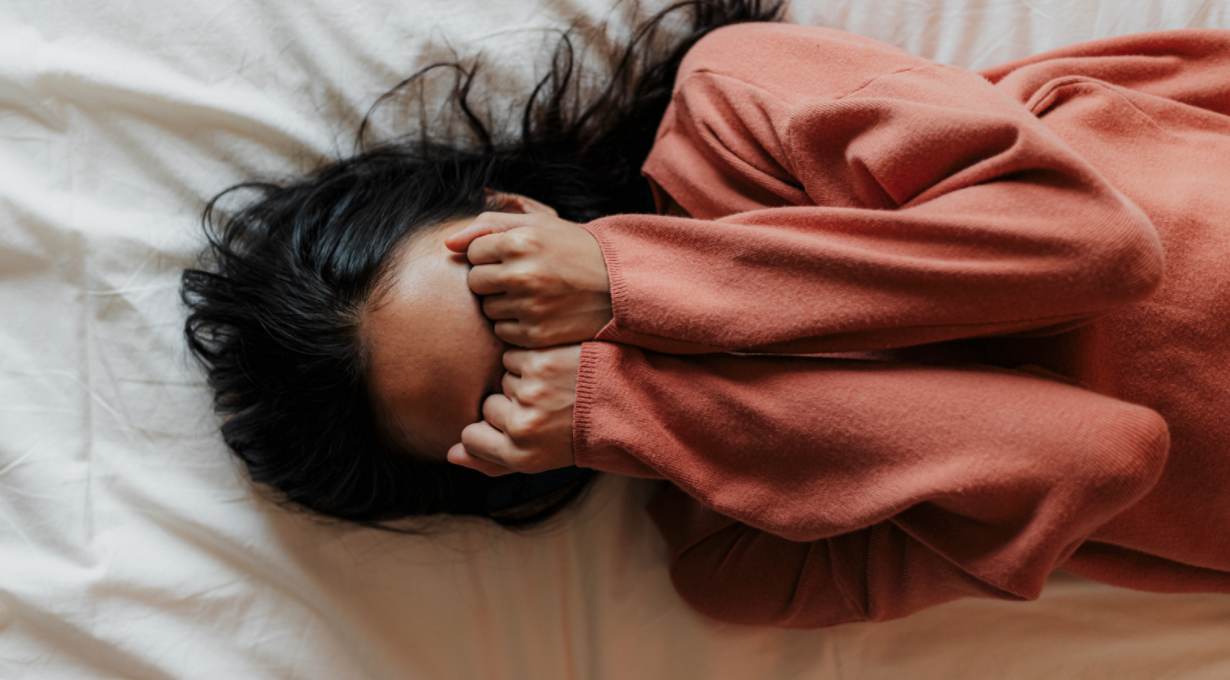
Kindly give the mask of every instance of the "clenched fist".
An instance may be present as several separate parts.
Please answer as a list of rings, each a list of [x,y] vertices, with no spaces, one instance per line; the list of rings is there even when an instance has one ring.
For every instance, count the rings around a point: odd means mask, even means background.
[[[509,344],[527,348],[540,348],[576,343],[591,339],[613,318],[608,275],[602,253],[597,240],[577,224],[558,217],[553,209],[524,197],[515,197],[523,213],[484,212],[445,242],[454,252],[464,252],[473,266],[468,277],[471,291],[483,297],[482,308],[485,315],[495,322],[495,335]]]
[[[573,465],[572,419],[581,345],[570,345],[535,350],[513,349],[505,353],[503,359],[506,370],[502,383],[503,394],[489,396],[483,403],[483,421],[467,426],[462,433],[462,441],[449,449],[448,462],[472,468],[494,477],[512,472],[535,473]]]

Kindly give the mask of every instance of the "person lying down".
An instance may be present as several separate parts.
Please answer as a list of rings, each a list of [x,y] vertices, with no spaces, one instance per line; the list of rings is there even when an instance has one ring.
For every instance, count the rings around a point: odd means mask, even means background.
[[[778,23],[778,3],[706,0],[671,8],[644,25],[617,59],[608,82],[578,103],[571,41],[560,43],[552,73],[527,95],[520,134],[505,140],[469,106],[473,70],[457,64],[456,109],[474,139],[449,143],[429,133],[376,145],[292,181],[243,185],[247,202],[223,218],[211,203],[205,266],[184,272],[188,343],[209,374],[227,443],[257,481],[313,513],[374,526],[427,514],[476,515],[510,526],[542,521],[573,501],[597,471],[666,481],[647,509],[671,549],[670,574],[680,596],[704,615],[733,623],[799,628],[895,618],[960,597],[1032,600],[1056,568],[1118,586],[1164,592],[1230,592],[1230,147],[1230,31],[1194,30],[1129,36],[1069,47],[977,73],[937,64],[875,41],[827,29]],[[692,32],[664,46],[662,16],[692,11]]]

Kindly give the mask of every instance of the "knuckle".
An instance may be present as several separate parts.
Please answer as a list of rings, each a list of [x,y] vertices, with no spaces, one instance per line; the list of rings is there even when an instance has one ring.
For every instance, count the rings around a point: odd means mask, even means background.
[[[516,335],[516,341],[505,339],[505,341],[527,349],[540,349],[550,345],[551,337],[535,324],[521,324]],[[532,375],[536,372],[532,361],[528,360],[523,367],[522,375]]]
[[[507,268],[501,273],[500,280],[507,286],[522,287],[524,280],[524,274],[519,270]]]
[[[545,414],[537,409],[520,409],[517,413],[508,419],[506,434],[515,441],[522,441],[533,438],[538,433],[542,426]]]
[[[502,246],[510,254],[521,256],[529,255],[535,253],[539,248],[540,243],[535,230],[526,228],[520,228],[506,233]]]
[[[539,409],[530,409],[524,416],[529,428],[532,432],[537,433],[541,431],[546,423],[548,416],[547,412]]]
[[[535,297],[529,301],[526,305],[527,316],[537,319],[544,319],[552,316],[555,310],[555,305],[550,301],[542,297]]]
[[[542,282],[542,278],[536,271],[531,268],[522,267],[508,271],[504,276],[505,280],[510,284],[515,286],[520,289],[532,292],[538,290]]]
[[[511,416],[505,424],[505,433],[515,442],[519,442],[529,437],[533,434],[529,421],[522,416]]]
[[[527,372],[533,375],[540,375],[549,367],[549,362],[545,356],[541,353],[537,353],[529,356],[526,361]]]
[[[531,381],[527,383],[523,383],[518,391],[518,400],[524,403],[529,404],[541,402],[548,396],[548,391],[544,385],[538,381]]]
[[[554,352],[542,355],[539,359],[538,374],[540,378],[548,380],[558,376],[561,372],[561,367],[555,356]]]

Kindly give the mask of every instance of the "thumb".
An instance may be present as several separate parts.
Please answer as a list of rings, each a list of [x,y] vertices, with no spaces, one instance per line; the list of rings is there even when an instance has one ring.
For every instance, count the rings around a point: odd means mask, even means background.
[[[514,471],[500,465],[472,455],[465,448],[462,443],[452,445],[447,454],[447,462],[472,469],[492,477],[507,475]]]
[[[509,231],[525,225],[526,221],[526,215],[500,212],[484,212],[477,217],[464,227],[447,238],[445,242],[446,247],[455,252],[460,253],[466,252],[473,241],[482,236]]]

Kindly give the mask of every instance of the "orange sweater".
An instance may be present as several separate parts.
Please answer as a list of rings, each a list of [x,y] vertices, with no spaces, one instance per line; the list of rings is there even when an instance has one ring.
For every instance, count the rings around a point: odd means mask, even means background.
[[[585,225],[600,241],[611,278],[614,321],[584,348],[573,421],[578,465],[672,482],[648,508],[672,549],[671,577],[685,601],[714,618],[746,624],[805,627],[897,617],[963,596],[1037,598],[1047,574],[1060,567],[1110,583],[1155,591],[1230,591],[1230,31],[1179,31],[1105,40],[1056,51],[977,74],[924,60],[874,41],[826,29],[784,25],[740,25],[719,30],[699,43],[682,63],[674,97],[644,169],[662,204],[671,197],[693,218],[621,214]]]

